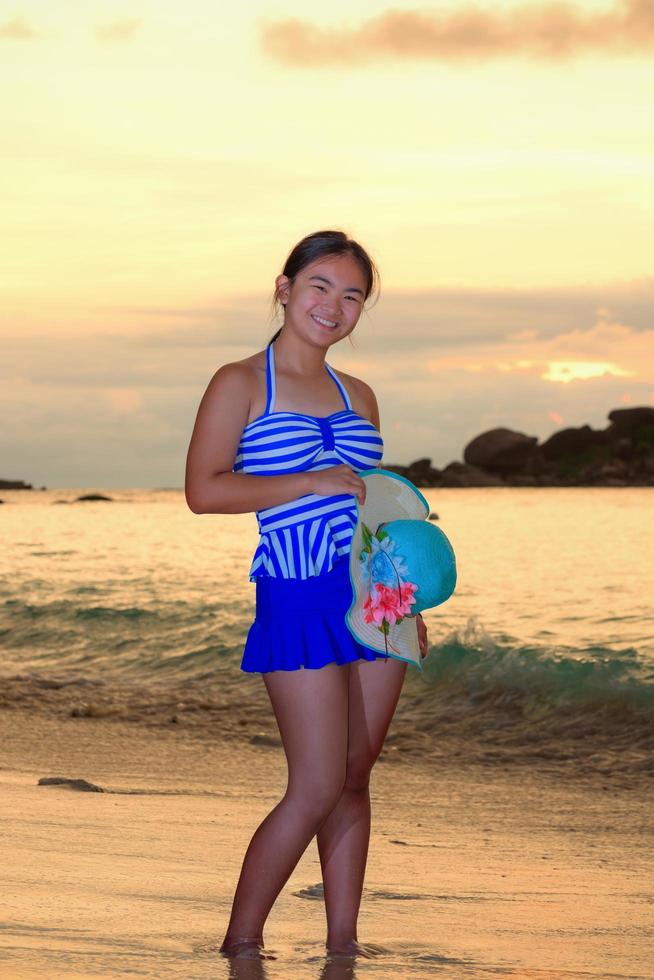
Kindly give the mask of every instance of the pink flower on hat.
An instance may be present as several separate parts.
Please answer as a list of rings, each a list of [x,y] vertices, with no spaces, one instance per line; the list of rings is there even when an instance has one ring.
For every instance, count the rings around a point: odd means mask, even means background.
[[[374,622],[378,628],[383,628],[384,620],[390,625],[394,625],[406,615],[410,614],[410,606],[415,603],[414,594],[418,587],[413,583],[403,581],[398,588],[386,586],[378,582],[374,586],[376,593],[369,593],[363,606],[365,622],[370,623]]]
[[[389,632],[392,627],[401,622],[404,616],[411,615],[411,607],[415,602],[415,594],[419,586],[403,577],[408,571],[404,557],[398,553],[394,542],[390,540],[386,531],[380,526],[374,534],[366,524],[362,521],[363,549],[360,554],[360,565],[363,579],[367,584],[367,597],[362,607],[365,622],[374,625],[383,634],[387,653],[389,644]]]

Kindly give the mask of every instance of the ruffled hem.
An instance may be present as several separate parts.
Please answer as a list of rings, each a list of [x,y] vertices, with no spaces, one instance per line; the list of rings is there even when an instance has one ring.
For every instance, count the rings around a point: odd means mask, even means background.
[[[240,669],[246,672],[265,672],[277,670],[318,669],[332,662],[341,665],[360,659],[370,661],[380,659],[386,660],[391,658],[365,647],[356,641],[343,621],[332,615],[314,614],[310,621],[290,617],[268,624],[255,620],[249,629]]]
[[[350,553],[343,547],[340,551],[330,549],[324,561],[323,565],[319,568],[314,565],[308,565],[307,572],[307,578],[317,578],[333,570],[338,561]],[[255,571],[252,570],[255,564],[256,554],[248,574],[249,582],[255,582],[260,578],[281,578],[282,576],[275,570],[274,566],[270,560],[260,563]],[[294,580],[297,576],[289,576]]]

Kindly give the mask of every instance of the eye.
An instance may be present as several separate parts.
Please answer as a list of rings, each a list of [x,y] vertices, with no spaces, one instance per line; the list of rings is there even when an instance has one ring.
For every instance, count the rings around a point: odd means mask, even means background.
[[[326,291],[325,287],[322,286],[318,284],[312,284],[315,288],[319,290],[324,292]],[[350,296],[348,297],[344,297],[356,303],[359,303],[359,299],[357,297]]]

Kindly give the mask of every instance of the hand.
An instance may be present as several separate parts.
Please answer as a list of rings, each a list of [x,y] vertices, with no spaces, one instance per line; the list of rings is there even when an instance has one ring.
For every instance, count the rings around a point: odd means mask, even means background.
[[[428,653],[428,649],[427,628],[419,612],[416,617],[418,635],[421,658],[424,659]]]
[[[329,496],[343,494],[350,494],[355,496],[361,505],[365,502],[366,488],[364,480],[356,474],[354,470],[345,463],[318,471],[309,471],[312,482],[312,491],[319,495]]]

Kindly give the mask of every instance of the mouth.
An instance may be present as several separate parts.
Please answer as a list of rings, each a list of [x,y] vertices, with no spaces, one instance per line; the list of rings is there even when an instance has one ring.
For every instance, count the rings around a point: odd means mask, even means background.
[[[334,329],[338,326],[337,322],[311,314],[311,318],[317,323],[321,326],[327,329]]]

